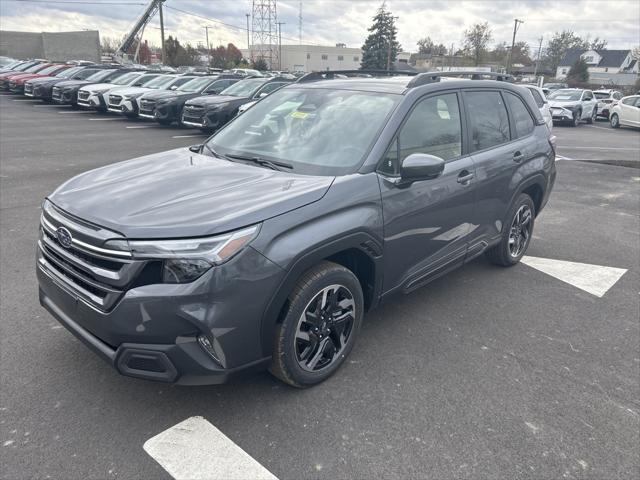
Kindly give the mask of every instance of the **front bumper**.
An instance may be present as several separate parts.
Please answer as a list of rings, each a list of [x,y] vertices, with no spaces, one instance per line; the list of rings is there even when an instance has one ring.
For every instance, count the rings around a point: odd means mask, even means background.
[[[261,318],[267,304],[283,277],[284,271],[249,247],[225,264],[211,269],[194,282],[183,284],[153,284],[130,288],[118,302],[108,311],[101,310],[83,300],[47,263],[38,249],[37,270],[40,304],[64,326],[121,374],[144,379],[187,385],[216,384],[225,382],[238,375],[266,368],[270,360],[269,353],[262,349]],[[206,351],[196,339],[201,335],[208,336],[214,348],[214,355]],[[260,289],[255,289],[255,281],[260,281]]]
[[[551,113],[553,121],[572,121],[574,113],[573,111],[565,108],[559,108],[555,107],[551,109]]]
[[[111,112],[120,113],[126,115],[137,115],[138,111],[135,101],[131,100],[122,100],[119,104],[115,105],[109,103],[107,110]]]
[[[103,97],[102,94],[92,93],[85,98],[81,98],[80,95],[77,100],[77,104],[82,107],[103,110],[107,108],[107,106]]]

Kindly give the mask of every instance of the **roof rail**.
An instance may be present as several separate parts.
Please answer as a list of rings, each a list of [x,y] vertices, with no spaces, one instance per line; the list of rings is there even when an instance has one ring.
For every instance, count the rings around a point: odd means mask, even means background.
[[[442,72],[437,71],[431,72],[421,73],[411,80],[407,86],[408,88],[412,88],[426,84],[440,82],[442,77],[465,78],[473,80],[492,80],[509,82],[514,83],[514,78],[512,75],[493,72],[477,71],[450,71]]]
[[[400,75],[415,76],[417,72],[404,71],[400,70],[328,70],[324,71],[312,72],[304,75],[297,80],[297,83],[302,83],[328,79],[341,78],[340,76],[370,77],[371,76],[391,76]]]

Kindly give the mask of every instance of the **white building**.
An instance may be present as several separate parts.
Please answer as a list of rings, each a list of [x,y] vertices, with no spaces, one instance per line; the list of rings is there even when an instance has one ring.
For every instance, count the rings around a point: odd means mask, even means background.
[[[359,48],[349,48],[340,44],[336,46],[296,45],[287,45],[283,44],[281,47],[282,57],[281,63],[276,59],[271,67],[272,70],[293,71],[302,71],[307,72],[329,70],[354,70],[360,68],[362,57],[362,50]],[[252,60],[251,52],[247,49],[242,49],[241,51],[245,59]],[[256,53],[258,48],[252,47]]]
[[[589,82],[594,84],[599,83],[606,85],[612,84],[621,85],[633,85],[638,77],[638,61],[633,58],[631,50],[569,50],[561,61],[556,72],[556,78],[561,79],[565,79],[572,65],[581,57],[588,64]]]

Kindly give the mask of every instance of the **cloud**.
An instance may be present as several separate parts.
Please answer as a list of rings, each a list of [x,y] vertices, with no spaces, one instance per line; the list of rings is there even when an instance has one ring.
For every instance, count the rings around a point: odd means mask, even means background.
[[[621,0],[606,3],[596,0],[576,0],[561,2],[546,0],[460,0],[454,1],[432,0],[387,0],[386,5],[397,18],[398,38],[404,50],[415,51],[418,39],[429,35],[435,42],[458,46],[462,45],[464,30],[477,22],[489,22],[493,32],[493,43],[511,42],[514,17],[526,21],[519,29],[517,39],[527,41],[534,49],[541,35],[545,42],[557,31],[572,30],[582,37],[598,37],[608,39],[610,48],[629,48],[640,43],[640,3],[635,0]],[[34,3],[5,0],[0,2],[0,23],[3,30],[54,31],[96,29],[104,36],[119,37],[125,34],[145,7],[146,0],[118,0],[129,5],[100,4],[99,0],[94,4],[52,3]],[[249,0],[167,0],[164,18],[167,35],[177,36],[182,42],[196,44],[205,40],[204,25],[210,25],[209,39],[214,45],[232,42],[241,47],[246,47],[246,13],[251,13],[253,3]],[[302,5],[303,29],[303,43],[330,45],[345,43],[351,47],[360,47],[366,38],[372,18],[381,2],[366,0],[303,0]],[[279,0],[278,5],[278,18],[282,23],[283,44],[298,43],[298,18],[300,2],[295,0]],[[156,45],[160,42],[158,18],[154,18],[145,31],[145,38]],[[181,11],[191,12],[204,18],[189,15]]]

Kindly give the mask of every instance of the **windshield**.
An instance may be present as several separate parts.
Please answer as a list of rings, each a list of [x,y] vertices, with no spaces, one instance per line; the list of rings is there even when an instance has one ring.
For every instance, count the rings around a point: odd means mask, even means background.
[[[253,92],[258,88],[265,83],[265,79],[251,79],[247,80],[242,80],[227,88],[220,93],[222,95],[228,95],[240,97],[250,97]]]
[[[179,87],[176,91],[187,92],[199,92],[212,82],[213,79],[210,77],[200,77],[202,78],[197,78],[186,83]]]
[[[23,71],[26,73],[34,73],[44,68],[42,64],[37,64]]]
[[[600,99],[608,99],[610,96],[610,94],[605,92],[594,92],[594,94],[595,98]]]
[[[47,74],[60,68],[62,67],[59,65],[53,65],[39,71],[38,73],[41,74]]]
[[[135,80],[142,74],[138,72],[130,72],[119,77],[115,80],[111,82],[114,85],[127,85],[131,82],[135,81]]]
[[[76,73],[81,70],[81,67],[73,67],[64,70],[56,75],[57,77],[62,78],[68,78],[75,74]]]
[[[323,175],[341,175],[353,172],[360,163],[375,140],[386,119],[398,101],[398,95],[384,93],[341,90],[284,88],[266,97],[246,111],[213,137],[206,145],[221,155],[239,155],[289,163],[296,173]]]
[[[112,74],[115,70],[111,69],[109,70],[100,70],[86,78],[86,80],[91,81],[100,82],[107,77]]]
[[[174,82],[176,77],[172,76],[159,76],[144,84],[144,88],[157,89],[163,89],[168,87]]]
[[[554,91],[548,95],[548,99],[554,100],[565,101],[573,101],[580,100],[582,94],[582,90],[573,90],[562,89]]]

